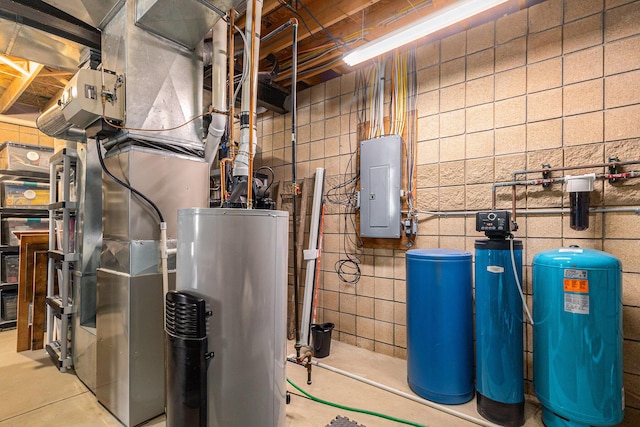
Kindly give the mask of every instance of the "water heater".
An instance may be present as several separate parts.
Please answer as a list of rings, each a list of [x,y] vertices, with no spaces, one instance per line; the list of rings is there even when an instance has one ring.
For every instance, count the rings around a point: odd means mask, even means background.
[[[534,385],[535,391],[543,406],[543,421],[547,427],[594,426],[612,426],[622,421],[624,415],[622,298],[621,289],[621,262],[611,255],[597,250],[573,247],[550,250],[537,254],[533,260],[534,340]]]
[[[194,208],[178,210],[178,243],[176,289],[203,298],[209,310],[208,351],[215,353],[207,370],[208,393],[208,427],[246,426],[281,427],[285,425],[286,304],[287,300],[288,213],[269,210],[213,209]]]

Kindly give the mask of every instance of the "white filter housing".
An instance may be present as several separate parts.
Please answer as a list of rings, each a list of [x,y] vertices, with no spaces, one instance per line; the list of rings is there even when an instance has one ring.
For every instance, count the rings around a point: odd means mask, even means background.
[[[228,209],[209,209],[196,208],[178,210],[177,290],[188,291],[205,299],[212,316],[208,321],[208,350],[215,353],[207,372],[208,386],[208,427],[252,426],[269,427],[285,426],[285,394],[287,265],[288,243],[288,213],[279,211]]]
[[[576,192],[590,192],[594,190],[594,183],[596,176],[593,172],[592,174],[588,174],[576,176],[567,175],[565,178],[567,184],[566,187],[566,191],[571,193]]]

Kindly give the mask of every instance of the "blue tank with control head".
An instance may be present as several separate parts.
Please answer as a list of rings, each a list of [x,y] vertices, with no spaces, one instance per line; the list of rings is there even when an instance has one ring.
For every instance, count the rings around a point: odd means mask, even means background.
[[[478,411],[484,418],[501,425],[512,427],[523,425],[524,421],[523,308],[521,297],[516,283],[512,259],[512,249],[519,280],[522,284],[522,242],[518,240],[512,241],[504,239],[484,239],[475,241],[476,357],[476,372],[477,406]]]
[[[543,406],[543,421],[547,427],[613,426],[622,421],[624,414],[622,296],[621,263],[616,257],[597,250],[573,247],[550,250],[538,253],[533,260],[534,340],[534,389]]]

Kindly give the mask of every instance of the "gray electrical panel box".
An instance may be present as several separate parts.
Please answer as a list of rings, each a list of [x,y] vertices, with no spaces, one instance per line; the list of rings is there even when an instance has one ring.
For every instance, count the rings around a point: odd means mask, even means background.
[[[397,135],[392,135],[361,141],[360,149],[360,178],[361,182],[360,199],[360,236],[375,238],[401,238],[401,166],[402,138]]]

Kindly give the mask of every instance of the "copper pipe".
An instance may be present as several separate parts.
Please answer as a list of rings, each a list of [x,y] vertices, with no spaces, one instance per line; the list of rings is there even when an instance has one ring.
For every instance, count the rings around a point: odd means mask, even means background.
[[[512,187],[512,205],[511,220],[514,224],[516,221],[516,187],[514,184]]]
[[[221,178],[220,182],[221,188],[221,205],[227,199],[226,184],[226,163],[231,163],[232,165],[233,159],[233,158],[228,157],[221,160],[220,163]]]
[[[254,125],[256,108],[255,107],[255,99],[254,95],[255,87],[254,77],[256,64],[255,63],[256,25],[256,16],[257,0],[253,0],[251,30],[251,40],[250,63],[250,84],[249,91],[251,95],[250,97],[249,110],[249,142],[248,165],[247,190],[247,209],[252,209],[252,204],[253,164],[253,143],[255,134]]]
[[[234,105],[233,101],[234,85],[234,36],[235,14],[235,8],[232,8],[229,13],[230,17],[229,30],[228,53],[229,64],[228,65],[228,99],[229,120],[228,129],[229,141],[228,150],[231,158],[233,158],[234,150]]]

